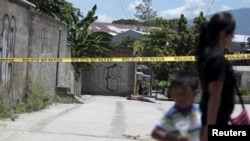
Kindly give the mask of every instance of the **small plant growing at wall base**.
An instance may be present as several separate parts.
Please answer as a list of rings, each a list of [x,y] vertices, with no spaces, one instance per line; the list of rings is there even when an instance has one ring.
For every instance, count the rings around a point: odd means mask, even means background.
[[[1,84],[0,87],[0,119],[5,118],[7,118],[9,115],[8,108],[5,102],[5,96],[6,90],[3,84]]]
[[[76,103],[80,104],[81,102],[76,99],[71,97],[67,97],[56,95],[53,97],[53,102],[57,103],[68,104]]]
[[[31,77],[27,80],[28,86],[25,91],[23,99],[15,106],[15,109],[16,113],[32,112],[44,109],[44,108],[52,103],[52,94],[48,91],[45,88],[44,84],[41,79],[35,78],[37,79],[35,79]]]
[[[45,108],[53,103],[62,103],[66,104],[75,103],[79,103],[76,99],[72,98],[62,97],[54,94],[47,90],[46,89],[44,84],[45,84],[42,80],[38,78],[30,77],[28,80],[28,86],[25,91],[22,101],[18,102],[16,106],[14,107],[15,111],[15,113],[20,114],[20,113],[33,112],[41,110]]]

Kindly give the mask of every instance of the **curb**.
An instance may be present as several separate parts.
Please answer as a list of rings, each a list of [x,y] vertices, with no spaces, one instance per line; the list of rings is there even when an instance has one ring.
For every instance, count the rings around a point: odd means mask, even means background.
[[[83,103],[84,104],[88,103],[94,100],[94,96],[90,95],[81,95],[81,98],[80,98]]]

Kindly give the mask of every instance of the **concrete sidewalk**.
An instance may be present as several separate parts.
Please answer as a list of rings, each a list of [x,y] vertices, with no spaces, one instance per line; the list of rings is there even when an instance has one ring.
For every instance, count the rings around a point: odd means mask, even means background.
[[[86,102],[83,104],[56,104],[52,105],[46,109],[38,112],[22,114],[15,122],[8,120],[10,119],[0,121],[0,141],[72,141],[132,141],[136,140],[147,141],[153,141],[150,134],[155,125],[163,115],[174,103],[171,101],[156,101],[156,103],[152,103],[129,100],[123,97],[101,96],[85,96],[81,98]],[[241,109],[240,105],[236,105],[233,116],[235,116],[240,113]],[[250,111],[250,105],[246,105],[247,110]]]
[[[72,140],[77,141],[116,141],[122,141],[143,140],[148,141],[152,140],[150,134],[156,122],[159,120],[163,113],[156,106],[161,104],[155,104],[144,102],[134,101],[130,101],[123,97],[90,96],[84,104],[56,104],[52,105],[46,109],[38,112],[22,114],[15,122],[9,120],[0,121],[0,141],[68,141]]]

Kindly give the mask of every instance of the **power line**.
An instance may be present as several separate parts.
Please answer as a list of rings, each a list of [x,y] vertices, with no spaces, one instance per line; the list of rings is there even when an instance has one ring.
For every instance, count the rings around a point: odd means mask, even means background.
[[[126,17],[127,19],[128,17],[128,16],[124,7],[121,1],[122,0],[119,0],[119,2],[121,6]]]
[[[127,2],[126,4],[126,0],[122,0],[126,8],[127,6],[128,8]],[[128,12],[129,18],[133,17],[130,12]]]
[[[212,1],[207,11],[206,15],[207,17],[211,9],[214,4],[215,0],[212,0]]]

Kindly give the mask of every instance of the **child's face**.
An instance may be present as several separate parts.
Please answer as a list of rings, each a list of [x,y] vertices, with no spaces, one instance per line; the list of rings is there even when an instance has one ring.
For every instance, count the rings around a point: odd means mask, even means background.
[[[190,87],[191,86],[185,85],[173,85],[171,89],[171,92],[170,93],[175,102],[176,102],[177,106],[178,106],[183,109],[186,109],[191,107],[193,103],[195,97],[197,93],[197,92]]]

